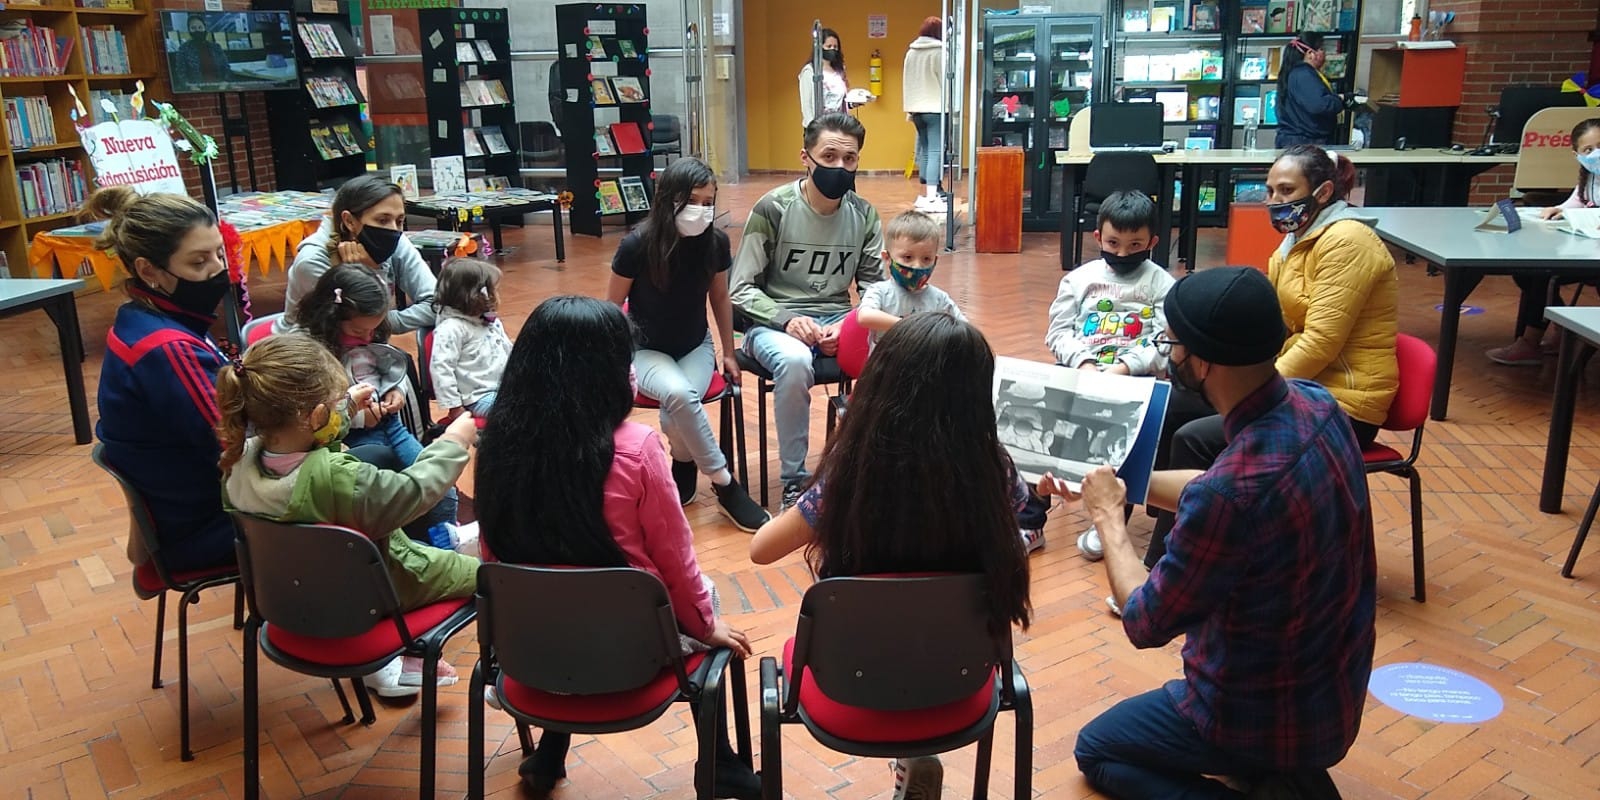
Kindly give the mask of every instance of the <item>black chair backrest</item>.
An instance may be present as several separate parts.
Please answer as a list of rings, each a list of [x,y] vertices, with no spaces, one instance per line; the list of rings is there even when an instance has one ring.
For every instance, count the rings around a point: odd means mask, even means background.
[[[1087,200],[1100,201],[1117,191],[1138,190],[1157,200],[1162,196],[1160,170],[1153,155],[1147,153],[1125,152],[1102,152],[1093,155],[1085,173],[1083,188],[1083,194]]]
[[[1009,665],[1009,640],[999,643],[990,635],[982,574],[961,574],[924,577],[853,577],[825,579],[807,590],[802,602],[794,652],[795,673],[789,675],[790,699],[797,697],[799,670],[803,667],[825,696],[840,703],[870,709],[897,711],[936,707],[970,697],[993,681],[991,670]]]
[[[251,613],[277,628],[300,635],[323,638],[342,638],[362,634],[380,624],[398,624],[404,642],[412,639],[398,613],[398,599],[377,544],[360,532],[334,525],[282,523],[247,514],[234,513],[240,534],[237,543],[240,568]]]
[[[171,583],[170,577],[167,573],[160,555],[160,543],[155,524],[147,503],[137,488],[118,470],[108,463],[105,456],[103,443],[95,442],[91,452],[91,457],[94,463],[114,478],[124,495],[134,530],[134,534],[140,536],[146,551],[150,555],[153,565],[164,583]]]
[[[678,631],[667,592],[659,578],[634,568],[571,568],[533,567],[490,562],[480,566],[478,574],[478,632],[481,651],[492,654],[504,675],[524,685],[542,691],[575,695],[595,695],[634,690],[657,678],[662,670],[677,665],[680,687],[688,688],[679,651]]]
[[[681,137],[680,119],[675,115],[665,114],[652,115],[653,128],[651,132],[653,144],[677,143]]]

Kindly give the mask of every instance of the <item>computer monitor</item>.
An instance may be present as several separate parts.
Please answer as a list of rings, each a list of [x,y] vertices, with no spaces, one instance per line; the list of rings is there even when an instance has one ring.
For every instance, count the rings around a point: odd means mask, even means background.
[[[1502,89],[1498,109],[1499,115],[1493,129],[1493,142],[1499,144],[1519,144],[1524,128],[1531,117],[1544,108],[1582,106],[1584,102],[1582,92],[1565,92],[1556,87],[1542,86],[1512,86]]]
[[[1101,103],[1093,105],[1091,110],[1089,143],[1091,148],[1160,148],[1163,142],[1163,106],[1158,103]]]

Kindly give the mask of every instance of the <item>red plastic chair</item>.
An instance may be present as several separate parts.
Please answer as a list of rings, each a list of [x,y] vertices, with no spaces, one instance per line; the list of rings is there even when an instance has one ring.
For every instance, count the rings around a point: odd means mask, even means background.
[[[783,667],[772,656],[760,660],[763,798],[781,800],[783,794],[782,724],[801,724],[822,744],[837,752],[863,757],[894,758],[935,755],[978,742],[973,797],[987,797],[993,730],[1001,710],[1016,714],[1014,798],[1031,798],[1033,715],[1028,683],[1012,656],[1011,632],[996,638],[989,631],[982,574],[830,578],[814,585],[804,594],[795,636],[785,645]]]
[[[301,674],[332,679],[348,721],[354,721],[338,680],[350,679],[368,725],[374,718],[370,700],[360,679],[402,655],[423,657],[420,797],[434,798],[437,704],[437,686],[433,679],[444,643],[475,620],[476,610],[471,598],[443,601],[402,613],[384,558],[375,542],[360,532],[333,525],[286,524],[236,512],[239,536],[236,543],[242,580],[249,611],[244,634],[244,796],[249,800],[260,797],[258,648],[279,665]]]
[[[1396,345],[1399,379],[1398,389],[1382,428],[1389,431],[1414,432],[1410,453],[1406,455],[1384,444],[1374,442],[1362,452],[1367,474],[1384,473],[1407,479],[1410,489],[1414,586],[1413,599],[1425,603],[1425,563],[1420,475],[1415,466],[1421,447],[1424,425],[1427,418],[1436,368],[1436,354],[1428,343],[1407,334],[1397,334]]]
[[[255,318],[243,326],[242,333],[247,348],[272,334],[277,321],[282,318],[284,314],[278,313]]]
[[[525,756],[531,748],[528,725],[565,733],[598,734],[635,730],[657,720],[676,702],[698,702],[698,758],[694,783],[699,799],[710,800],[715,774],[718,707],[725,702],[723,684],[725,676],[733,695],[729,713],[735,720],[737,754],[749,765],[752,756],[743,662],[725,647],[684,656],[669,597],[661,580],[639,569],[538,567],[486,563],[478,570],[478,641],[481,654],[469,687],[468,799],[484,797],[484,687],[494,685],[504,710],[515,719]],[[562,609],[561,613],[527,614],[527,609]]]
[[[140,600],[158,599],[153,655],[152,688],[162,689],[161,666],[167,592],[179,592],[178,613],[178,642],[180,654],[180,760],[189,761],[194,759],[190,743],[188,656],[188,606],[198,602],[199,591],[234,584],[235,594],[234,628],[243,628],[243,594],[239,585],[240,573],[238,567],[232,564],[209,569],[186,571],[170,571],[164,564],[154,522],[144,498],[128,479],[105,460],[103,444],[96,443],[91,452],[91,460],[115,479],[124,494],[135,535],[139,536],[150,557],[148,561],[133,570],[133,587]]]

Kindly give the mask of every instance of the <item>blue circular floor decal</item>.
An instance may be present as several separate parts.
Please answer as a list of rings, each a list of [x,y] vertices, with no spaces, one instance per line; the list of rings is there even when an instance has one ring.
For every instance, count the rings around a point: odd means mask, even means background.
[[[1464,723],[1484,722],[1498,716],[1503,709],[1503,701],[1494,689],[1479,679],[1459,671],[1426,663],[1398,663],[1384,666],[1373,670],[1368,688],[1381,702],[1406,714],[1441,722]]]
[[[1459,308],[1459,313],[1464,316],[1477,315],[1483,313],[1483,308],[1470,305],[1461,305]],[[1444,304],[1435,304],[1435,310],[1442,313],[1444,309]]]

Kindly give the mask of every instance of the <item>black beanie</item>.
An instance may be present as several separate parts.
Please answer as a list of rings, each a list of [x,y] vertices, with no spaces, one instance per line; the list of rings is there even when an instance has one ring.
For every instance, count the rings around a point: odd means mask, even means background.
[[[1276,358],[1287,335],[1275,288],[1260,271],[1247,267],[1217,267],[1191,274],[1174,284],[1166,298],[1164,307],[1168,328],[1187,351],[1209,362],[1223,366],[1243,366],[1271,362]]]

